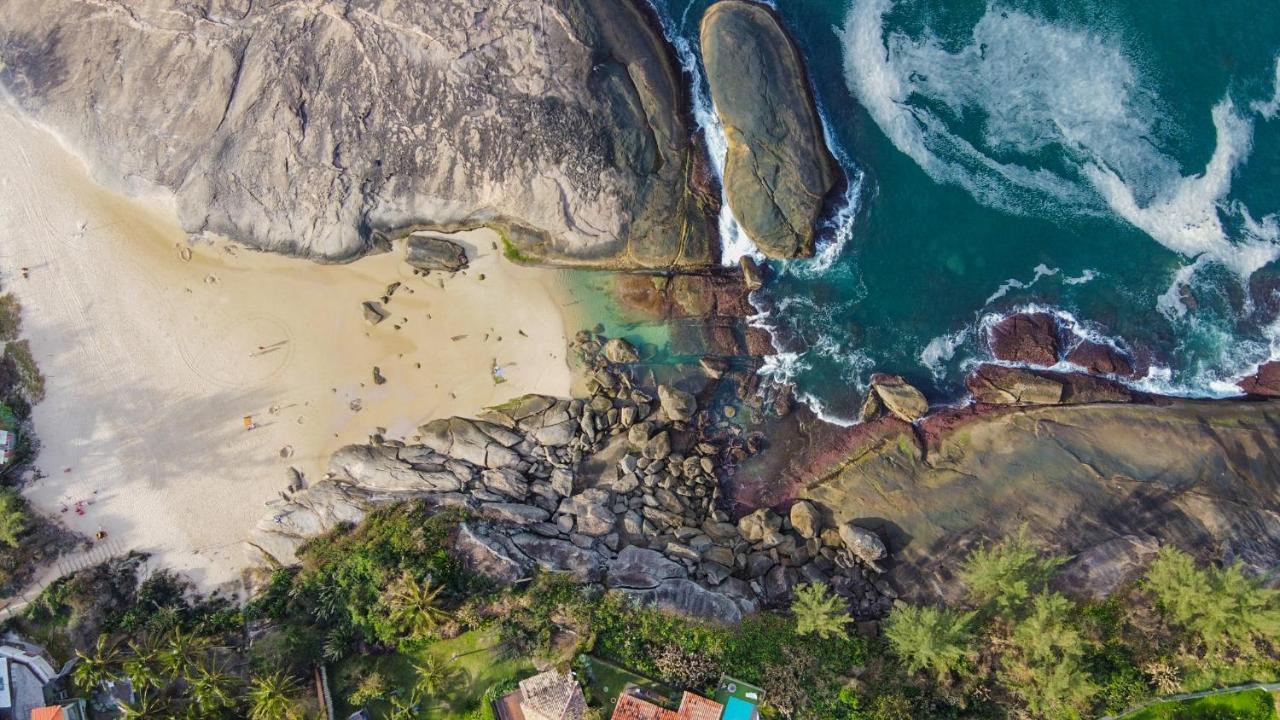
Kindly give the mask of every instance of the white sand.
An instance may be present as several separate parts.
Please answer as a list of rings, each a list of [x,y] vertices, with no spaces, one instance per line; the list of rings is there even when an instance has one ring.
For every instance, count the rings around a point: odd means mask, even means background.
[[[410,435],[423,420],[477,410],[527,392],[566,395],[570,388],[564,325],[555,274],[513,266],[492,249],[489,232],[467,234],[473,266],[463,275],[414,277],[398,251],[343,266],[325,266],[253,252],[224,242],[195,244],[190,260],[182,257],[189,240],[177,225],[171,201],[126,199],[92,183],[83,164],[54,138],[0,107],[0,270],[4,288],[16,292],[25,306],[24,332],[47,379],[47,398],[33,413],[42,446],[38,464],[46,475],[26,491],[34,505],[87,536],[104,529],[113,543],[155,554],[156,563],[186,572],[204,589],[235,581],[247,560],[241,542],[286,484],[289,465],[318,480],[332,450],[364,439],[380,425],[393,437]],[[393,316],[374,328],[364,322],[359,303],[377,299],[394,279],[405,283],[388,305]],[[507,381],[497,385],[490,374],[493,362],[501,364]],[[371,372],[380,366],[388,384],[375,387]],[[244,415],[252,415],[258,429],[245,430]],[[83,517],[73,511],[80,500],[88,501]]]

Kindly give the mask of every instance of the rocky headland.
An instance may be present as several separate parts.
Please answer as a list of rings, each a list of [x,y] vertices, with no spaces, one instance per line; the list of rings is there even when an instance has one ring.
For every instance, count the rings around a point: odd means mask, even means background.
[[[504,235],[512,259],[543,264],[635,269],[701,268],[717,263],[714,217],[719,203],[705,150],[689,116],[686,79],[642,1],[525,0],[497,7],[484,1],[257,3],[240,0],[204,0],[176,5],[165,0],[126,3],[17,0],[0,5],[0,91],[88,158],[99,180],[134,193],[160,187],[175,193],[180,220],[188,233],[213,232],[261,249],[330,261],[348,260],[384,246],[377,232],[396,234],[403,229],[459,230],[490,226]]]
[[[767,507],[731,516],[720,489],[734,467],[765,446],[713,400],[730,379],[688,378],[676,384],[646,385],[637,350],[624,340],[582,333],[575,343],[590,369],[590,397],[571,400],[532,395],[485,411],[476,419],[452,418],[428,422],[408,443],[374,437],[369,445],[348,446],[334,455],[326,478],[274,509],[259,525],[251,543],[268,561],[289,564],[305,539],[360,519],[373,507],[410,498],[470,512],[455,540],[455,551],[471,569],[506,585],[539,571],[564,573],[582,583],[599,583],[665,609],[732,622],[766,605],[785,604],[799,582],[825,582],[849,600],[860,618],[879,618],[891,607],[892,589],[878,579],[888,552],[877,535],[855,523],[832,524],[828,514],[807,503],[796,503],[780,514]]]
[[[762,607],[785,604],[799,583],[826,582],[864,619],[882,618],[899,595],[928,600],[957,596],[956,565],[973,544],[1025,527],[1050,547],[1072,555],[1066,590],[1101,597],[1122,584],[1162,542],[1264,572],[1280,563],[1280,400],[1280,364],[1267,364],[1240,386],[1252,396],[1242,401],[1191,401],[1152,396],[1125,384],[1146,372],[1141,359],[1122,349],[1080,339],[1045,312],[1011,316],[989,328],[990,361],[971,370],[968,406],[938,410],[900,375],[876,374],[856,427],[826,425],[758,371],[773,349],[770,334],[746,321],[766,270],[746,260],[739,271],[720,271],[715,225],[719,191],[689,111],[686,81],[653,19],[638,1],[518,0],[499,9],[477,0],[430,3],[315,2],[79,3],[17,0],[0,7],[0,87],[22,109],[89,157],[102,180],[138,193],[158,186],[173,192],[185,231],[218,233],[260,249],[329,261],[344,261],[405,241],[408,262],[419,272],[458,273],[469,261],[460,246],[436,235],[487,226],[498,231],[513,262],[622,270],[613,286],[621,304],[670,329],[670,362],[657,363],[621,337],[583,331],[573,343],[585,391],[577,398],[529,395],[470,417],[436,418],[402,439],[379,435],[336,452],[321,480],[297,477],[255,530],[249,544],[266,562],[290,564],[306,539],[363,518],[377,506],[412,499],[468,511],[454,545],[469,567],[503,584],[546,570],[606,586],[667,609],[732,621]],[[741,0],[723,0],[707,10],[700,34],[710,87],[729,141],[724,194],[746,232],[766,255],[784,259],[812,255],[816,225],[840,174],[828,150],[800,55],[771,9]],[[361,308],[370,327],[387,320],[391,289]]]
[[[775,258],[807,257],[813,254],[816,229],[826,198],[840,178],[839,168],[828,150],[801,54],[771,7],[744,0],[721,0],[707,9],[701,24],[701,48],[712,96],[726,136],[728,148],[724,172],[725,195],[737,221],[762,253]]]

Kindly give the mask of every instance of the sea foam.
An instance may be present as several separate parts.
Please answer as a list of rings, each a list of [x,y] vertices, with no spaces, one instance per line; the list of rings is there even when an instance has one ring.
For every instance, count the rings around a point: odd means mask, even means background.
[[[1050,217],[1064,211],[1086,216],[1108,215],[1127,222],[1166,247],[1191,259],[1206,256],[1245,277],[1280,255],[1275,238],[1249,229],[1275,221],[1272,215],[1254,223],[1243,206],[1229,199],[1233,174],[1249,158],[1254,125],[1227,95],[1210,110],[1217,136],[1214,151],[1203,170],[1185,175],[1176,159],[1160,150],[1160,143],[1170,143],[1160,99],[1147,86],[1120,40],[1088,30],[1046,20],[1012,9],[989,7],[960,48],[926,31],[918,38],[885,27],[892,0],[854,0],[843,29],[846,81],[892,143],[938,181],[959,185],[984,204],[1017,213]],[[983,117],[980,137],[967,139],[953,130],[958,117]],[[1249,107],[1267,119],[1280,110],[1280,66],[1278,62],[1276,97]],[[1232,238],[1221,219],[1225,213],[1243,228]],[[1058,162],[1044,163],[1046,152]]]

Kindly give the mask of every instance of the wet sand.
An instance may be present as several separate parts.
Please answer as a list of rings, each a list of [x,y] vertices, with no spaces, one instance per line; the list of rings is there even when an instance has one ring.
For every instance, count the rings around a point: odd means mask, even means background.
[[[529,392],[564,395],[570,391],[563,290],[554,273],[515,266],[502,258],[487,230],[454,237],[468,246],[473,265],[458,275],[413,276],[401,250],[334,267],[259,253],[224,241],[189,242],[167,198],[127,199],[92,182],[84,165],[52,136],[0,107],[0,282],[24,304],[24,332],[47,379],[47,398],[34,412],[42,473],[25,491],[34,505],[88,536],[101,529],[125,547],[154,553],[156,563],[188,573],[204,589],[235,581],[247,560],[241,541],[287,484],[290,466],[318,480],[331,451],[384,427],[390,437],[411,436],[418,424],[432,418],[465,413]],[[394,280],[404,283],[387,304],[391,316],[374,327],[365,322],[360,303],[378,299]],[[375,385],[372,367],[379,366],[387,384]],[[495,362],[506,381],[494,382]]]

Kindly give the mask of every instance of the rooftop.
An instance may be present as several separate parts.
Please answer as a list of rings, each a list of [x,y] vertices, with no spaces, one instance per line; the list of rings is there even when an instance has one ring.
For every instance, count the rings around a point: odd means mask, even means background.
[[[549,670],[521,681],[519,685],[521,698],[520,707],[526,720],[580,720],[584,717],[586,705],[581,688],[571,675],[554,670]]]
[[[619,698],[610,720],[720,720],[723,709],[721,704],[689,692],[684,693],[678,710],[673,711],[643,699],[637,695],[630,692],[624,692]]]

